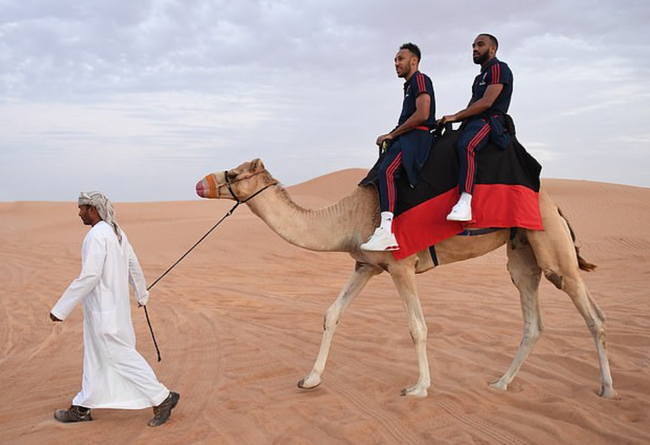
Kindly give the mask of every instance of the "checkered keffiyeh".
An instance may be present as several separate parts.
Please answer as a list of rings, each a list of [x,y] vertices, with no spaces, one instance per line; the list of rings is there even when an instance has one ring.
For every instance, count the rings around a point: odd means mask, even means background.
[[[88,205],[96,208],[103,221],[112,226],[119,241],[121,244],[122,238],[121,231],[115,220],[115,213],[112,205],[110,201],[103,193],[96,191],[89,192],[81,192],[78,199],[78,205]]]

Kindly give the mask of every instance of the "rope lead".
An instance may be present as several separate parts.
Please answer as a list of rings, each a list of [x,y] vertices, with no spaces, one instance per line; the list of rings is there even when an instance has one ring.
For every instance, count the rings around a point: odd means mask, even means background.
[[[159,277],[147,288],[147,292],[152,288],[175,267],[195,248],[222,222],[229,216],[232,215],[236,208],[240,205],[241,201],[237,201],[235,205],[202,237],[183,255]],[[144,308],[147,323],[150,331],[157,355],[158,363],[162,360],[159,348],[155,336],[150,320],[146,304]]]
[[[232,215],[238,206],[251,200],[270,187],[277,184],[277,182],[269,184],[259,190],[244,200],[242,201],[237,197],[231,187],[231,184],[228,180],[228,171],[225,172],[226,183],[232,196],[236,201],[235,205],[203,236],[183,255],[146,289],[148,290],[152,288],[175,267],[215,229],[229,216]],[[162,360],[157,342],[154,333],[149,317],[146,305],[144,307],[146,318],[156,351],[159,363]]]

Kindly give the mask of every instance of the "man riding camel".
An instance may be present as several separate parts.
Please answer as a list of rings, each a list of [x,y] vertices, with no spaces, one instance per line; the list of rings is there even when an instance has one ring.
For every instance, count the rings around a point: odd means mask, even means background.
[[[400,249],[392,230],[392,224],[397,194],[397,186],[395,179],[402,174],[406,174],[410,184],[414,186],[419,181],[421,169],[428,157],[433,137],[430,131],[435,124],[435,99],[432,81],[429,77],[419,71],[419,63],[421,59],[421,51],[414,43],[406,43],[401,46],[395,58],[395,67],[398,77],[405,79],[403,107],[398,122],[398,126],[389,133],[378,137],[376,142],[381,148],[386,142],[388,147],[379,169],[379,182],[381,223],[367,242],[361,245],[361,249],[369,251],[391,251]]]
[[[510,104],[513,88],[513,75],[507,64],[497,59],[498,40],[490,34],[478,34],[472,45],[474,63],[481,65],[481,73],[475,78],[472,88],[472,96],[467,108],[452,115],[446,115],[438,121],[439,125],[462,121],[460,136],[456,147],[460,166],[459,177],[459,186],[460,198],[446,220],[466,222],[472,221],[471,201],[476,179],[477,167],[475,159],[476,153],[485,147],[490,140],[502,148],[506,148],[510,140],[510,136],[506,130],[505,119]]]

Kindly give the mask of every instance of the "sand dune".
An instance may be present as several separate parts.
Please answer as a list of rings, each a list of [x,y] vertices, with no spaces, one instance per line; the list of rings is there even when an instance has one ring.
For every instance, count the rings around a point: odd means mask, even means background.
[[[134,321],[140,349],[165,384],[181,393],[181,401],[168,425],[155,429],[146,427],[151,411],[95,410],[95,422],[65,426],[52,419],[53,410],[67,406],[80,387],[82,348],[80,308],[61,326],[49,322],[48,311],[80,269],[80,244],[87,229],[79,221],[75,202],[0,202],[0,444],[278,444],[650,444],[650,271],[650,189],[581,181],[545,180],[544,185],[569,219],[577,235],[583,256],[600,267],[584,277],[593,295],[608,316],[608,347],[617,400],[604,400],[596,395],[599,385],[595,346],[583,321],[565,294],[544,281],[540,292],[546,332],[507,392],[495,391],[486,385],[504,372],[516,351],[522,330],[518,296],[505,269],[504,249],[475,260],[443,267],[417,277],[429,331],[428,349],[433,383],[426,399],[403,398],[398,393],[417,379],[417,363],[401,303],[388,275],[375,278],[346,314],[337,332],[321,387],[305,393],[295,383],[310,371],[320,343],[323,316],[352,270],[353,262],[347,254],[307,252],[285,243],[243,205],[152,291],[149,309],[164,360],[158,364],[142,311],[134,308]],[[116,203],[117,216],[137,251],[149,282],[156,278],[233,206],[231,202],[195,200],[190,202]],[[323,207],[349,194],[366,172],[356,169],[336,173],[288,188],[295,202],[306,207]]]

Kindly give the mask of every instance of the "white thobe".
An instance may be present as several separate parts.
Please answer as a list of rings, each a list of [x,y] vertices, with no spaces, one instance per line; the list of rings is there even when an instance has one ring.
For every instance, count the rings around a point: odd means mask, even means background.
[[[137,352],[135,334],[132,326],[129,284],[134,287],[136,300],[141,304],[146,304],[149,296],[142,270],[135,254],[124,232],[120,244],[112,227],[103,220],[90,229],[83,242],[82,249],[82,270],[80,276],[72,282],[51,311],[58,319],[65,320],[78,303],[82,303],[84,318],[83,336],[84,342],[84,354],[82,388],[73,400],[74,405],[92,408],[140,409],[159,405],[169,395],[169,390],[158,381],[153,370],[144,358]]]

